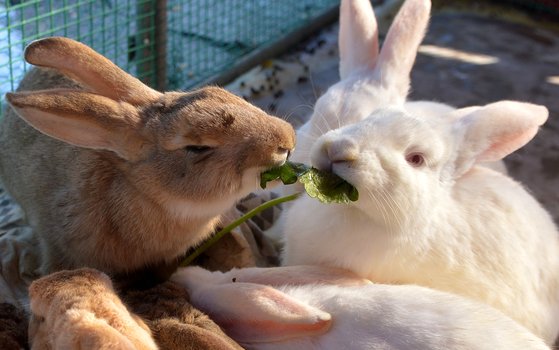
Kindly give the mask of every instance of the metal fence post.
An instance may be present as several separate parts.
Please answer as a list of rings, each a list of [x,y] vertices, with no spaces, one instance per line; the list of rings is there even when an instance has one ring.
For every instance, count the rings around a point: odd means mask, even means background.
[[[139,0],[137,7],[137,14],[138,18],[137,25],[136,45],[137,71],[138,78],[147,84],[161,91],[165,90],[166,84],[166,58],[167,28],[167,0],[151,0],[143,1]]]
[[[167,17],[167,0],[157,0],[156,6],[155,29],[156,73],[156,88],[160,91],[165,91],[167,84],[167,32],[168,28]]]

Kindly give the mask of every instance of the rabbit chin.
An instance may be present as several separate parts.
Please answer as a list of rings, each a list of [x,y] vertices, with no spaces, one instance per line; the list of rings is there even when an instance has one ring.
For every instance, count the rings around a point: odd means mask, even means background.
[[[245,170],[241,180],[233,184],[230,191],[222,196],[207,200],[192,200],[170,197],[162,204],[170,214],[178,218],[190,219],[193,218],[206,218],[218,216],[227,212],[234,206],[236,202],[259,188],[260,178],[260,173],[267,168],[262,167],[256,167]]]

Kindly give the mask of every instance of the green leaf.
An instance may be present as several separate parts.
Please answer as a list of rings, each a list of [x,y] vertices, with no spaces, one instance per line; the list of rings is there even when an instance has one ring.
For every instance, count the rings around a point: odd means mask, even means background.
[[[280,168],[273,168],[269,170],[260,174],[260,184],[261,188],[265,189],[268,182],[270,182],[274,180],[279,179],[280,175]]]
[[[295,183],[301,175],[308,171],[309,171],[310,167],[300,163],[296,163],[286,162],[281,166],[272,168],[260,174],[260,180],[261,178],[260,184],[261,188],[265,189],[268,182],[273,181],[278,179],[282,181],[282,183],[287,185]]]
[[[341,203],[346,204],[352,201],[357,201],[359,196],[357,189],[346,181],[335,174],[319,170],[300,163],[296,163],[286,162],[283,166],[273,168],[261,174],[261,187],[266,188],[267,182],[279,179],[286,185],[295,183],[298,179],[304,186],[305,190],[309,196],[315,198],[324,203]]]
[[[321,171],[315,168],[311,168],[307,173],[300,177],[299,181],[304,185],[305,189],[309,196],[315,198],[324,203],[334,203],[347,204],[358,199],[358,192],[356,188],[340,177],[332,173]]]

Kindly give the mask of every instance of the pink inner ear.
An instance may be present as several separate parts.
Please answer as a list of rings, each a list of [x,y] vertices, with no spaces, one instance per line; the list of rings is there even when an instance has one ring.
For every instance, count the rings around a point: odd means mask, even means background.
[[[431,2],[428,0],[413,0],[411,1],[405,1],[398,12],[387,34],[382,48],[379,55],[376,69],[379,71],[384,84],[388,86],[393,86],[403,94],[407,96],[410,80],[410,73],[417,55],[418,48],[425,34],[431,9]]]
[[[292,339],[323,334],[330,328],[331,320],[324,320],[311,324],[298,324],[284,323],[268,320],[256,320],[232,320],[218,322],[222,326],[231,337],[241,343],[262,343],[277,342]]]
[[[494,138],[490,147],[478,156],[476,160],[477,162],[496,161],[501,159],[525,145],[535,136],[538,130],[538,126],[530,128],[521,133],[505,133]]]
[[[371,4],[369,0],[342,0],[340,7],[340,24],[339,39],[340,61],[340,77],[343,79],[349,75],[352,71],[363,68],[374,68],[378,53],[378,32],[376,19]]]

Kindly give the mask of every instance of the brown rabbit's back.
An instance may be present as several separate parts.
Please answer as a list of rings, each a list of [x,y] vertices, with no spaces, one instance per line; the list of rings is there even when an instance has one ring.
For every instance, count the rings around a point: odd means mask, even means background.
[[[0,142],[2,146],[0,153],[0,177],[8,187],[18,186],[13,195],[28,193],[37,193],[34,185],[39,177],[41,183],[47,182],[50,186],[46,185],[40,190],[45,191],[55,189],[57,183],[65,183],[68,172],[59,168],[56,161],[46,155],[59,157],[61,161],[68,160],[67,166],[71,166],[77,152],[74,147],[47,136],[38,131],[18,116],[11,107],[7,106],[4,117],[0,125]],[[33,91],[51,88],[81,88],[78,83],[62,75],[54,70],[45,68],[32,68],[25,76],[16,91]],[[15,199],[19,201],[29,197],[27,194]],[[59,152],[62,148],[65,152]]]
[[[77,183],[71,177],[76,173],[73,169],[88,169],[93,151],[76,147],[48,136],[38,131],[18,116],[11,107],[7,106],[4,116],[0,124],[0,180],[14,198],[22,207],[26,214],[26,218],[32,227],[48,227],[53,230],[66,219],[59,211],[51,209],[56,206],[64,210],[64,203],[77,202],[79,198],[72,198],[72,193],[66,190],[69,183]],[[56,88],[84,89],[77,83],[52,69],[44,68],[32,68],[25,76],[16,91],[32,91]],[[66,217],[71,216],[71,211],[66,211]],[[52,261],[54,257],[43,257]],[[41,249],[42,253],[46,253],[46,249]],[[41,235],[36,236],[41,242]],[[63,238],[59,244],[64,245]]]

